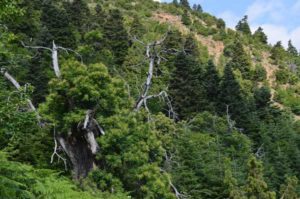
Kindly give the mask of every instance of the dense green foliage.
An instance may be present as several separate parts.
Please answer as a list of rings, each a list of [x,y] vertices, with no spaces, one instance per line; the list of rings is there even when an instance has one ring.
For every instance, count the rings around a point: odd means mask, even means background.
[[[226,28],[225,22],[203,11],[201,5],[195,5],[191,8],[187,0],[174,0],[172,4],[158,3],[151,0],[98,0],[51,1],[27,0],[1,0],[0,6],[0,199],[25,198],[85,198],[122,199],[126,198],[149,199],[197,198],[214,199],[230,198],[235,199],[297,199],[300,195],[300,187],[298,181],[300,177],[300,55],[290,40],[286,50],[280,41],[273,46],[268,44],[267,36],[260,27],[252,35],[246,15],[236,26],[236,31]],[[75,161],[79,157],[84,157],[78,161],[91,163],[87,175],[79,176],[74,175]],[[57,77],[53,71],[53,40],[58,45],[58,60],[61,76]],[[20,83],[20,87],[16,89],[8,75]],[[138,99],[146,99],[140,109],[136,108]],[[164,21],[168,17],[175,22],[170,24]],[[147,78],[151,80],[150,84],[145,84]],[[37,110],[29,106],[31,101]],[[64,144],[69,144],[70,151]]]

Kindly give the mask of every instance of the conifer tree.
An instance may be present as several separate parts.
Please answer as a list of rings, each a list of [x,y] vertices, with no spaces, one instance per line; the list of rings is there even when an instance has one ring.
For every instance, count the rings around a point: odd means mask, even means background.
[[[248,172],[247,183],[245,187],[244,188],[247,198],[252,199],[260,198],[261,199],[275,199],[276,197],[275,192],[269,191],[268,188],[267,183],[264,181],[263,176],[263,167],[261,162],[257,161],[255,157],[253,156],[249,159],[248,164]]]
[[[248,17],[249,16],[245,15],[242,20],[240,20],[236,26],[236,30],[241,32],[247,35],[251,35],[251,31],[250,27],[248,23]]]
[[[126,30],[124,27],[123,22],[123,18],[122,14],[119,10],[115,9],[111,10],[110,10],[107,18],[104,23],[104,44],[107,49],[110,49],[114,56],[115,63],[119,65],[121,65],[122,64],[127,53],[127,51],[129,47],[129,38]]]
[[[288,43],[288,47],[287,52],[294,56],[297,56],[298,55],[298,51],[297,51],[296,47],[294,47],[291,40],[289,40]]]
[[[254,39],[255,39],[260,42],[264,44],[267,44],[268,43],[268,39],[266,34],[264,33],[262,28],[260,26],[254,33],[253,35]]]
[[[196,10],[201,13],[203,12],[202,6],[199,4],[198,3]]]
[[[81,32],[85,31],[84,30],[88,25],[88,21],[90,14],[90,12],[86,1],[82,0],[74,0],[71,2],[66,3],[65,8],[69,18],[74,26],[75,27]]]
[[[224,20],[220,18],[220,19],[217,20],[217,27],[221,29],[225,29],[226,25],[225,21]]]
[[[95,20],[97,21],[104,22],[102,21],[106,18],[106,14],[105,11],[104,11],[102,6],[100,6],[102,5],[98,3],[95,8],[95,18],[96,16]],[[102,24],[103,23],[99,23],[101,27]]]
[[[297,193],[297,189],[298,181],[297,177],[293,176],[294,177],[288,177],[286,180],[285,184],[281,185],[280,189],[281,197],[279,198],[284,199],[299,199],[299,195]]]
[[[279,61],[284,59],[285,55],[285,53],[286,53],[281,41],[278,41],[273,47],[271,50],[271,58],[276,61],[277,64]]]
[[[167,52],[165,56],[166,60],[166,62],[162,62],[162,64],[165,64],[168,68],[170,71],[174,66],[174,61],[177,54],[177,50],[181,49],[184,43],[183,37],[181,33],[177,30],[172,30],[167,33],[167,36],[163,44],[163,49]]]
[[[231,59],[230,64],[231,65],[233,69],[239,69],[242,74],[243,78],[249,79],[250,77],[251,64],[251,60],[249,56],[245,51],[243,45],[240,41],[239,39],[236,39],[233,46],[232,51]]]
[[[195,40],[193,36],[194,35],[189,35],[186,39],[185,43],[184,44],[184,50],[186,54],[192,56],[193,56],[196,60],[199,55],[199,49]]]
[[[175,69],[172,75],[172,78],[170,82],[170,88],[169,86],[171,96],[174,101],[175,112],[179,115],[179,118],[190,118],[196,112],[203,109],[206,103],[204,90],[203,85],[204,78],[203,77],[204,72],[202,67],[198,60],[199,54],[199,50],[193,37],[190,35],[186,40],[184,46],[184,52],[180,52],[176,57],[174,62],[175,66]]]
[[[204,77],[204,81],[203,83],[205,90],[206,96],[208,101],[212,106],[213,108],[216,105],[219,92],[220,92],[219,88],[220,84],[220,78],[217,70],[215,65],[211,59],[208,63]]]
[[[44,46],[51,46],[53,41],[54,41],[61,46],[71,48],[75,48],[76,44],[76,39],[74,34],[70,25],[71,23],[65,10],[61,9],[56,5],[50,1],[44,1],[42,5],[42,9],[41,20],[43,28],[41,32],[40,41],[39,45]]]
[[[233,174],[231,166],[232,163],[230,159],[229,158],[225,158],[224,163],[224,183],[225,187],[224,194],[228,197],[232,199],[245,199],[244,196],[243,190],[238,187],[238,183],[236,179],[233,175]]]
[[[193,6],[193,10],[198,12],[201,13],[203,12],[202,6],[199,4],[194,4]]]
[[[271,98],[271,92],[269,88],[264,86],[260,88],[255,90],[254,95],[254,97],[257,109],[258,108],[263,108],[267,106],[270,102]]]
[[[183,24],[187,26],[191,25],[191,20],[189,14],[190,13],[186,10],[184,10],[184,12],[182,16],[182,20],[181,18]]]
[[[203,86],[203,80],[204,82],[203,73],[203,69],[197,60],[199,53],[198,48],[193,37],[189,36],[186,40],[184,46],[184,52],[179,53],[176,57],[174,62],[175,66],[175,70],[172,75],[172,77],[169,88],[171,96],[174,101],[175,112],[179,115],[179,118],[190,118],[196,112],[203,109],[206,103],[205,96],[205,92]]]
[[[229,114],[233,116],[233,119],[240,116],[241,113],[243,108],[243,101],[240,89],[240,86],[236,79],[232,70],[232,66],[228,63],[225,67],[224,72],[220,86],[219,99],[219,113],[225,115],[226,113],[226,106],[228,106],[229,112]]]
[[[134,36],[132,37],[136,36],[137,38],[141,38],[142,36],[146,31],[142,24],[141,23],[138,16],[135,15],[133,18],[133,20],[131,24],[130,32],[131,36]]]
[[[188,9],[190,9],[190,6],[188,0],[180,0],[180,5]]]
[[[180,119],[192,117],[190,115],[196,111],[197,104],[197,100],[195,96],[196,88],[195,89],[196,78],[194,73],[194,69],[197,65],[197,61],[183,52],[181,52],[176,56],[175,61],[175,70],[173,73],[169,88],[171,96],[173,100],[173,104],[175,111],[178,115]]]
[[[172,4],[173,3],[176,7],[177,6],[179,5],[178,0],[173,0]]]

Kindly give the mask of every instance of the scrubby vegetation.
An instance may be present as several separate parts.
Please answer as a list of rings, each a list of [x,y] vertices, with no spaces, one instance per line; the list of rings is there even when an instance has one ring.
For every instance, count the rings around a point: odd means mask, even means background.
[[[0,198],[6,199],[21,198],[137,198],[178,199],[193,198],[216,199],[220,198],[245,199],[299,199],[300,157],[300,58],[299,53],[290,40],[286,50],[280,41],[273,46],[268,44],[267,36],[260,27],[252,34],[246,15],[237,25],[235,30],[227,29],[225,22],[205,12],[199,4],[191,6],[187,0],[175,0],[171,3],[158,3],[151,0],[75,0],[71,1],[57,0],[1,0],[0,6]]]

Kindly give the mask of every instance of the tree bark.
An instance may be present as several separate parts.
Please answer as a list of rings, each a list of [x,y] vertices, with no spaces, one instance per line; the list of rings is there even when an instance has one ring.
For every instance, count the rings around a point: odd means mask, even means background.
[[[7,80],[11,82],[16,89],[20,91],[21,87],[17,80],[6,71],[7,70],[3,68],[2,67],[1,72]],[[28,107],[29,105],[30,110],[36,113],[36,116],[39,124],[41,125],[41,120],[40,116],[37,111],[35,107],[30,99],[27,99]]]
[[[52,53],[52,58],[53,68],[57,78],[60,78],[61,75],[58,61],[58,51],[57,51],[58,49],[54,41],[53,40]]]

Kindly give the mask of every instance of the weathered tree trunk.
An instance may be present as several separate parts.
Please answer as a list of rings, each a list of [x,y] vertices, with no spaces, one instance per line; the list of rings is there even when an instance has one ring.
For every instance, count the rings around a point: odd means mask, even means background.
[[[76,130],[68,133],[70,134],[66,136],[62,135],[63,134],[58,135],[57,139],[69,158],[72,164],[73,168],[73,175],[75,179],[78,179],[86,177],[90,171],[94,168],[95,162],[95,151],[92,150],[96,149],[91,147],[90,146],[88,142],[83,134],[87,133],[88,132],[84,132]]]
[[[161,59],[160,53],[158,52],[158,48],[165,40],[167,36],[167,33],[161,40],[155,41],[146,45],[146,57],[149,61],[149,65],[148,69],[147,78],[144,84],[144,88],[135,105],[134,108],[135,111],[139,111],[144,105],[144,107],[150,114],[150,111],[147,105],[147,101],[150,99],[155,98],[160,98],[168,103],[167,104],[167,105],[169,109],[168,112],[169,117],[174,119],[176,118],[176,114],[172,106],[171,101],[166,91],[161,91],[159,94],[149,95],[149,91],[151,87],[153,76],[153,72],[155,64],[159,66]],[[145,45],[144,43],[140,41],[135,38],[135,40]]]
[[[59,67],[58,58],[58,51],[57,51],[58,49],[54,41],[53,40],[52,53],[52,62],[54,71],[58,79],[59,78],[60,78],[61,75]]]

